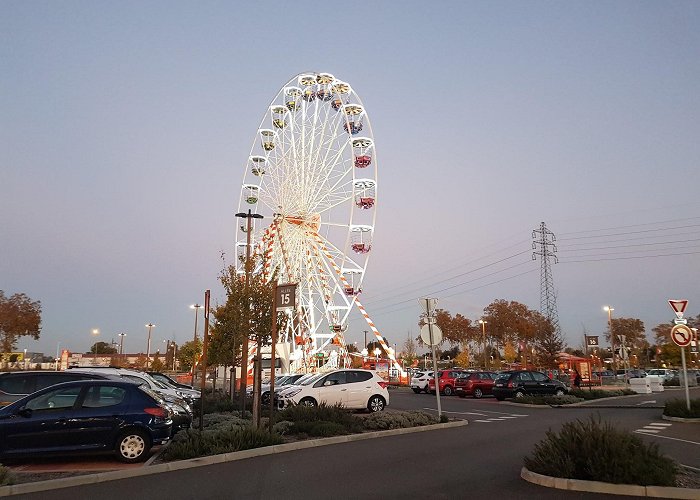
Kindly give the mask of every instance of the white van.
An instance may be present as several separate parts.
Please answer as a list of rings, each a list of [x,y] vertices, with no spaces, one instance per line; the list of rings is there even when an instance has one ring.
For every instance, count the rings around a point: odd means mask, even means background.
[[[678,371],[670,369],[651,369],[647,371],[647,376],[658,376],[664,381],[669,381],[673,379],[678,377]]]

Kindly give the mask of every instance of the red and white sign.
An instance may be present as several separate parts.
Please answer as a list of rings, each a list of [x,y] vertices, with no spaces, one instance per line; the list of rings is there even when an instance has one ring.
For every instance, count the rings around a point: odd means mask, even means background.
[[[678,346],[683,347],[689,346],[693,337],[693,331],[688,326],[684,325],[675,325],[671,331],[671,338]]]
[[[669,299],[668,302],[678,318],[682,318],[688,304],[688,300],[682,299]]]

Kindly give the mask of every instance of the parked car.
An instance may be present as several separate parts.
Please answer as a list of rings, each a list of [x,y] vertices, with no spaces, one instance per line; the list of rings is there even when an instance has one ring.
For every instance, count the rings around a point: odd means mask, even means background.
[[[95,379],[62,383],[43,389],[0,409],[0,458],[56,454],[114,452],[121,461],[131,463],[145,460],[151,447],[169,441],[172,425],[171,412],[157,393],[131,382]]]
[[[286,387],[294,384],[306,374],[291,374],[287,375],[279,376],[279,379],[276,378],[275,383],[275,394],[278,394],[280,390]],[[270,386],[269,382],[261,385],[261,403],[266,405],[270,403]],[[250,391],[246,390],[252,395],[252,387]]]
[[[670,369],[663,369],[655,368],[647,371],[647,375],[655,376],[659,376],[662,381],[670,381],[674,379],[674,378],[678,378],[678,371]]]
[[[192,391],[193,390],[199,393],[199,390],[192,386],[187,384],[183,384],[178,382],[171,377],[164,373],[160,372],[150,371],[146,371],[146,373],[158,381],[167,385],[169,385],[177,389],[184,389]]]
[[[494,372],[468,372],[455,379],[455,392],[459,397],[463,398],[470,395],[477,399],[487,395],[492,394],[492,389],[498,374]]]
[[[626,382],[627,381],[632,378],[644,378],[648,375],[644,370],[636,369],[630,369],[626,370],[622,369],[623,370],[617,370],[616,375],[618,377],[624,378]]]
[[[187,389],[177,388],[167,385],[156,380],[145,372],[122,368],[106,367],[78,367],[70,368],[67,372],[78,373],[94,373],[114,375],[129,380],[145,384],[154,391],[165,396],[176,398],[184,399],[189,405],[193,405],[201,396],[200,392],[193,389]]]
[[[417,394],[421,392],[429,393],[429,387],[428,383],[429,379],[433,378],[433,371],[419,371],[414,374],[410,381],[410,386],[413,391]]]
[[[565,395],[568,391],[567,386],[560,381],[551,379],[543,373],[537,371],[525,370],[514,370],[500,373],[496,379],[492,391],[497,400],[501,401],[507,398],[518,397],[522,397],[526,395],[554,395],[558,396]]]
[[[438,382],[440,393],[450,397],[454,392],[455,384],[455,380],[463,375],[465,372],[458,370],[440,370],[438,373]],[[435,380],[434,377],[428,380],[430,394],[435,394]]]
[[[105,374],[89,374],[60,371],[14,371],[0,373],[0,407],[5,406],[26,396],[37,391],[56,384],[70,381],[103,379],[110,380],[112,376]]]
[[[279,409],[294,405],[316,406],[322,403],[332,406],[340,405],[348,409],[367,409],[372,412],[382,411],[389,403],[388,383],[373,371],[358,369],[342,369],[326,373],[322,373],[308,379],[300,385],[292,385],[278,394],[277,399]]]

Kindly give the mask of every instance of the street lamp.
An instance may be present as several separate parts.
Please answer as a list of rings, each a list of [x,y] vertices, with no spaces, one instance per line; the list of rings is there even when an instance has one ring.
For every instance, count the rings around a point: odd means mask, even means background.
[[[250,331],[250,317],[249,315],[250,307],[249,286],[250,276],[252,269],[250,258],[252,223],[252,219],[263,219],[262,215],[252,213],[251,208],[246,212],[235,213],[236,218],[237,217],[246,219],[247,227],[246,234],[247,238],[246,249],[245,272],[245,295],[248,300],[245,319],[246,327],[242,348],[241,357],[241,375],[240,379],[241,383],[240,389],[241,401],[241,409],[242,415],[245,410],[247,380],[248,374],[248,342]]]
[[[155,328],[155,324],[149,323],[145,325],[148,329],[147,351],[146,360],[146,369],[148,369],[150,365],[150,357],[151,335],[151,331],[154,326]]]
[[[124,338],[127,334],[122,332],[117,335],[120,337],[120,346],[119,350],[120,358],[123,356],[123,348]]]
[[[27,348],[24,348],[23,365],[24,365],[23,368],[25,370],[27,370]]]
[[[612,319],[611,317],[614,310],[611,306],[606,305],[602,309],[608,313],[608,324],[610,335],[611,340],[612,358],[612,367],[615,378],[617,377],[616,372],[615,349],[615,337],[612,330]]]
[[[486,368],[488,368],[487,364],[485,346],[486,346],[485,329],[487,323],[488,322],[482,319],[477,320],[482,326],[482,349],[484,360],[484,364]]]
[[[381,349],[378,347],[376,347],[373,352],[374,352],[375,356],[375,361],[377,361],[379,360],[379,356],[381,352]]]
[[[196,359],[196,346],[198,337],[197,336],[198,311],[198,310],[204,306],[197,303],[189,306],[190,308],[195,310],[194,334],[194,342],[193,346],[194,354],[195,358],[193,358],[192,371],[191,381],[191,385],[194,386],[194,378]]]
[[[96,341],[95,341],[92,346],[93,352],[93,365],[96,365],[96,352],[97,350],[96,345]],[[95,328],[96,329],[92,329],[91,333],[94,338],[96,338],[100,333],[99,329]]]

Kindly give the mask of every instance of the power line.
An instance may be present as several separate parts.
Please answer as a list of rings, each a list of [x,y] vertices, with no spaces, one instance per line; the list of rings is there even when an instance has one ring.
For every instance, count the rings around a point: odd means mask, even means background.
[[[665,257],[674,256],[691,255],[700,254],[700,250],[696,252],[690,252],[678,253],[664,254],[641,256],[636,256],[620,257],[597,259],[575,260],[561,260],[560,263],[574,263],[595,262],[617,260],[624,260],[641,259],[648,258]]]
[[[618,245],[598,247],[586,248],[578,248],[566,250],[560,250],[560,252],[575,252],[582,251],[601,250],[619,248],[626,248],[644,246],[662,245],[680,243],[695,242],[700,241],[700,238],[696,239],[679,240],[671,241],[666,241],[650,243],[639,243],[628,245]]]
[[[568,235],[579,234],[594,232],[607,231],[620,229],[624,229],[636,227],[642,227],[652,225],[675,223],[680,222],[700,219],[700,217],[691,217],[687,218],[669,220],[647,223],[620,226],[608,228],[595,229],[578,231],[561,233],[559,234],[566,236]]]

